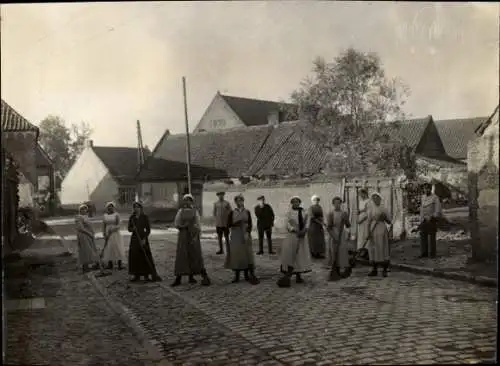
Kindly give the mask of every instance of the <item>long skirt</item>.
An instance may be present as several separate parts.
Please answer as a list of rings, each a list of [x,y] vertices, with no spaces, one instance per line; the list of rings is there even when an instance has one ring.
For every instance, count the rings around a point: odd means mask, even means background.
[[[385,222],[377,222],[373,230],[372,234],[372,238],[368,245],[369,258],[371,262],[380,263],[385,262],[390,260],[389,245],[388,231]]]
[[[138,239],[135,235],[131,237],[130,244],[128,259],[129,267],[129,274],[136,276],[143,276],[154,275],[156,274],[156,270],[150,246],[148,241],[146,238],[146,243],[143,247]]]
[[[327,257],[327,264],[330,269],[334,266],[341,268],[347,268],[350,266],[349,261],[349,247],[348,234],[346,231],[342,231],[338,240],[333,238],[334,237],[329,237],[329,241]]]
[[[312,268],[310,250],[308,242],[305,238],[298,238],[296,233],[288,233],[282,244],[281,253],[281,271],[286,274],[289,266],[293,267],[293,273],[296,274],[310,272]]]
[[[205,268],[202,254],[199,231],[195,230],[183,229],[179,231],[178,236],[174,271],[175,276],[191,275],[198,275],[203,273]]]
[[[234,270],[245,270],[254,268],[255,263],[254,260],[254,256],[252,248],[252,241],[251,234],[238,227],[236,227],[231,229],[229,245],[229,250],[226,256],[225,267],[226,268]]]
[[[103,261],[107,262],[112,261],[123,261],[125,257],[122,237],[119,231],[114,231],[110,236],[104,250],[103,255]]]
[[[77,233],[78,251],[78,261],[80,265],[86,265],[93,264],[99,261],[99,255],[95,244],[94,239],[83,233],[79,232]]]
[[[325,242],[325,234],[324,229],[322,225],[314,222],[312,222],[310,227],[307,233],[309,246],[312,254],[316,254],[323,255],[325,252],[326,243]]]

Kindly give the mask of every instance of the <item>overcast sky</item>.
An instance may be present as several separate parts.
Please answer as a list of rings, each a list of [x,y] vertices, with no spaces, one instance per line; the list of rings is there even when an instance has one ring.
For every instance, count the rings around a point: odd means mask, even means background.
[[[1,93],[3,99],[34,124],[50,114],[59,115],[69,123],[87,121],[94,130],[95,145],[136,146],[136,119],[141,120],[144,142],[152,148],[167,128],[173,133],[184,132],[184,118],[181,77],[186,75],[190,128],[194,127],[218,89],[230,95],[285,101],[311,69],[312,61],[318,55],[330,60],[347,47],[379,53],[388,75],[401,77],[412,90],[405,110],[416,118],[432,114],[436,119],[489,115],[498,103],[499,4],[487,3],[331,2],[254,1],[250,2],[170,2],[1,5]]]

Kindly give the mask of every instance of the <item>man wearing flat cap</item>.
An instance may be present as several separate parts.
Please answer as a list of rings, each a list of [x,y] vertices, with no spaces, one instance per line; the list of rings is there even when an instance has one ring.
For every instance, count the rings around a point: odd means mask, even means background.
[[[214,204],[213,211],[213,215],[215,219],[216,230],[218,238],[219,246],[219,251],[215,254],[224,254],[223,244],[222,241],[224,235],[224,237],[227,249],[229,245],[229,216],[232,211],[232,208],[229,202],[224,199],[226,193],[222,192],[217,192],[218,200]]]
[[[255,207],[254,211],[257,219],[257,223],[259,242],[259,250],[256,255],[261,255],[264,253],[263,246],[264,239],[264,235],[267,237],[268,249],[269,254],[275,254],[272,247],[272,229],[274,225],[275,216],[273,210],[271,206],[265,202],[265,196],[258,197],[258,203]]]

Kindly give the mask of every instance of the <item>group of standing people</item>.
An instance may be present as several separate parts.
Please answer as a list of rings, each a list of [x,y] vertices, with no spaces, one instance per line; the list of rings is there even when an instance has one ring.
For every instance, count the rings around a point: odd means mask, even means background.
[[[78,251],[79,263],[82,267],[83,272],[87,272],[92,266],[103,267],[103,262],[108,269],[113,269],[115,264],[118,270],[124,269],[123,263],[125,258],[125,254],[122,236],[120,232],[120,225],[121,219],[112,202],[106,203],[106,211],[103,217],[103,234],[105,242],[102,250],[99,254],[95,241],[95,233],[89,218],[89,207],[84,204],[79,207],[79,212],[75,219],[77,233]],[[148,239],[151,230],[148,217],[144,214],[142,205],[138,202],[133,203],[133,212],[128,221],[128,230],[131,234],[128,260],[129,272],[132,277],[131,281],[138,281],[142,277],[151,281],[160,281],[161,279],[157,273]]]
[[[339,196],[332,199],[333,209],[325,216],[318,196],[312,196],[312,205],[306,210],[302,207],[300,198],[295,196],[290,199],[290,207],[286,215],[286,225],[287,233],[281,247],[280,260],[281,277],[277,283],[279,287],[290,287],[293,275],[298,283],[304,283],[303,274],[311,271],[313,258],[327,258],[331,282],[350,275],[352,265],[349,255],[349,230],[351,226],[348,213],[342,209],[342,200]],[[255,273],[255,262],[251,236],[253,225],[251,212],[245,207],[244,198],[240,193],[234,199],[235,209],[224,198],[224,192],[219,192],[213,209],[219,245],[218,254],[226,254],[224,267],[234,272],[233,283],[239,283],[242,271],[245,281],[255,285],[260,282]],[[173,222],[178,231],[173,287],[179,286],[183,277],[188,277],[188,283],[197,283],[195,276],[202,276],[201,284],[207,286],[212,284],[205,267],[201,245],[201,228],[199,211],[194,207],[194,197],[186,193]],[[92,264],[107,263],[107,268],[112,269],[116,263],[118,270],[123,268],[124,254],[123,241],[120,231],[120,216],[115,210],[114,203],[106,204],[106,212],[103,219],[104,248],[99,256],[94,239],[94,233],[88,217],[88,206],[82,205],[76,218],[80,263],[86,272]],[[362,199],[358,216],[358,249],[367,247],[372,269],[369,275],[375,277],[380,266],[383,270],[382,274],[386,277],[389,264],[389,245],[387,224],[391,225],[388,212],[381,204],[381,196],[375,192],[370,199],[366,190],[361,190]],[[151,281],[161,281],[156,269],[148,239],[151,231],[148,216],[144,214],[142,204],[135,201],[128,223],[128,230],[131,234],[128,264],[132,281],[137,281],[142,277]],[[272,233],[275,217],[272,207],[265,202],[265,196],[260,196],[254,211],[256,217],[259,240],[258,256],[264,253],[264,235],[268,240],[268,254],[275,254],[272,245]],[[328,242],[325,238],[325,230],[328,234]]]

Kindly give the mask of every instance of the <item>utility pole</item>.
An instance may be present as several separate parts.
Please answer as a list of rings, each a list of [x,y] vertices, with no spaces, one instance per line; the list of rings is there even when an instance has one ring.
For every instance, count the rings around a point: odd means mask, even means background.
[[[187,167],[188,189],[188,193],[191,194],[191,174],[190,170],[191,162],[190,136],[189,133],[188,112],[187,108],[186,85],[186,78],[182,77],[183,90],[184,106],[185,121],[186,133],[186,145],[187,153]]]
[[[140,172],[141,168],[145,161],[143,144],[142,137],[140,122],[141,121],[137,120],[137,127],[138,149],[138,173]],[[137,187],[135,200],[136,199],[137,202],[142,196],[142,186],[141,182],[137,182]]]

